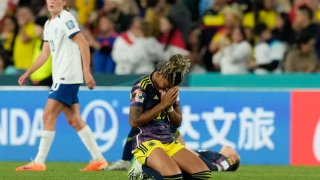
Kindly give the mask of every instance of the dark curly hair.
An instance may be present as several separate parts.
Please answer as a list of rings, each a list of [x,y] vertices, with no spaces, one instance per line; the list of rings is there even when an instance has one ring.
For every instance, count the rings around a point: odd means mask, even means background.
[[[158,65],[156,68],[156,70],[160,72],[163,76],[165,78],[171,83],[175,86],[180,84],[182,81],[185,75],[189,70],[190,65],[190,61],[187,57],[180,54],[175,54],[177,55],[173,55],[168,61],[163,64]]]

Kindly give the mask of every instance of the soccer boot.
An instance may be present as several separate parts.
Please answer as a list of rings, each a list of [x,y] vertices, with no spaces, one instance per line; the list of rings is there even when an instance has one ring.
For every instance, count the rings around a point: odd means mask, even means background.
[[[81,169],[81,171],[98,171],[107,169],[108,165],[108,162],[106,160],[100,161],[96,161],[94,160],[90,162],[85,168]]]
[[[124,171],[128,171],[131,165],[131,162],[129,161],[120,160],[118,161],[117,161],[106,169],[109,170],[113,170]]]
[[[38,164],[33,161],[23,166],[18,167],[14,170],[19,171],[44,171],[46,170],[46,166],[44,165]]]

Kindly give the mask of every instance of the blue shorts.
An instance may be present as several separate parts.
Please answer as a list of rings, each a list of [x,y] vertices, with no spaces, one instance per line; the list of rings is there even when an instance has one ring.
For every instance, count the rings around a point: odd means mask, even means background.
[[[49,98],[56,100],[70,106],[73,104],[79,103],[78,94],[80,84],[64,84],[54,83],[51,88],[50,92],[49,93]]]

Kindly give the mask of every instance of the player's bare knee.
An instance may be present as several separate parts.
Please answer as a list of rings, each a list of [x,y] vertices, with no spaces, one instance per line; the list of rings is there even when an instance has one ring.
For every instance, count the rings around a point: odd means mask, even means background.
[[[43,125],[45,130],[53,130],[51,129],[55,127],[55,120],[53,116],[54,115],[52,115],[49,113],[44,113],[43,116]]]
[[[71,115],[67,115],[69,116],[66,116],[66,119],[70,125],[72,123],[72,119],[73,119]]]
[[[71,127],[75,128],[75,124],[73,118],[73,116],[71,115],[66,115],[66,119],[68,123]]]
[[[75,122],[71,120],[70,121],[68,120],[69,125],[73,128],[76,129],[76,127],[77,127]]]
[[[42,116],[44,123],[50,119],[50,113],[45,111]]]
[[[70,121],[69,120],[69,125],[72,126],[76,131],[77,129],[77,131],[82,129],[85,125],[85,124],[82,120],[80,116],[74,115]]]

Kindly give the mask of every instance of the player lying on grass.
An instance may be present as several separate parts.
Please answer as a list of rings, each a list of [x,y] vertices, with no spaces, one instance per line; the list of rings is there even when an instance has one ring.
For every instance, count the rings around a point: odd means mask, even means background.
[[[172,56],[167,62],[157,67],[155,71],[136,82],[131,90],[130,99],[131,99],[129,115],[130,123],[131,127],[138,128],[140,132],[134,136],[133,153],[138,162],[154,170],[159,173],[162,179],[183,179],[182,171],[186,172],[194,179],[211,179],[211,172],[204,162],[195,154],[183,146],[180,142],[176,141],[171,126],[178,127],[181,125],[182,119],[178,96],[179,90],[177,86],[181,83],[190,65],[189,60],[183,56],[178,54]]]
[[[238,153],[232,148],[228,146],[223,146],[219,152],[203,150],[195,151],[194,153],[202,159],[211,171],[236,171],[238,168],[240,164],[240,157]],[[158,173],[152,169],[134,160],[133,164],[128,173],[128,179],[132,180],[143,179],[160,179],[157,177],[160,177],[159,173]],[[183,178],[186,179],[193,179],[187,173],[183,173]]]

